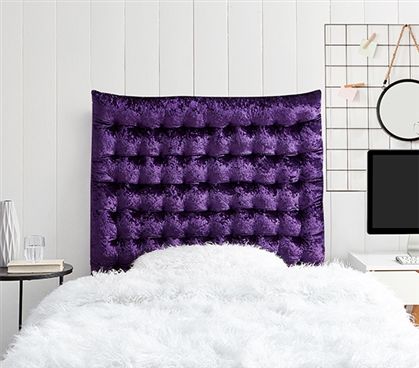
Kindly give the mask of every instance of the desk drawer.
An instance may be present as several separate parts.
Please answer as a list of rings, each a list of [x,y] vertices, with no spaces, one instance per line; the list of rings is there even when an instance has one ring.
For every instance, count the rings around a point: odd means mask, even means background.
[[[406,305],[410,305],[419,304],[419,273],[414,271],[377,271],[375,272],[369,272],[372,276],[385,285],[394,292],[397,297]]]

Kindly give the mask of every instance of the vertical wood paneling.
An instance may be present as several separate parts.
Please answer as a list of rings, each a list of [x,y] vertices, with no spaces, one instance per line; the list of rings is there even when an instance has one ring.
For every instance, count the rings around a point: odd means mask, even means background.
[[[331,197],[332,193],[328,192],[324,192],[323,201],[324,224],[324,238],[325,256],[325,260],[328,261],[331,259],[331,251],[332,231],[332,217],[331,204],[332,206]]]
[[[46,240],[45,258],[56,258],[56,124],[56,79],[55,16],[56,8],[54,2],[37,1],[29,2],[25,1],[23,7],[23,149],[23,221],[24,235],[41,234],[45,236]],[[56,284],[56,280],[49,280],[44,282],[33,282],[25,291],[24,318],[32,307],[37,304]]]
[[[2,125],[1,138],[1,168],[2,166],[1,178],[2,198],[12,199],[15,203],[17,210],[19,219],[22,220],[23,210],[23,94],[22,29],[22,14],[23,6],[21,1],[3,2],[2,7],[1,32],[2,36],[1,45],[1,63],[2,67],[1,82],[1,103],[0,110]]]
[[[408,23],[419,23],[419,3],[418,1],[406,0],[400,0],[398,6],[399,19],[398,20],[401,24]]]
[[[55,257],[56,232],[56,109],[55,46],[55,4],[50,2],[33,2],[24,2],[24,26],[23,69],[24,77],[23,102],[24,106],[23,147],[24,155],[23,164],[24,207],[23,222],[25,234],[45,234],[47,243],[46,256]]]
[[[130,95],[151,96],[159,96],[159,5],[157,1],[147,1],[137,2],[127,1],[125,10],[126,18],[125,29],[126,39],[125,43],[126,73],[125,77],[126,83],[126,94]]]
[[[365,234],[365,252],[370,253],[379,252],[383,253],[397,251],[401,248],[401,239],[405,238],[403,236],[400,240],[400,235],[373,235]]]
[[[230,96],[241,96],[245,95],[256,96],[263,94],[262,45],[262,0],[248,1],[230,0],[228,13],[229,27],[229,92]]]
[[[398,18],[399,23],[404,24],[415,23],[419,23],[419,1],[404,0],[400,0],[398,5],[399,11],[399,20]],[[400,249],[407,249],[407,236],[400,236]],[[412,149],[419,149],[419,145],[418,141],[412,141],[411,144]],[[418,33],[419,27],[414,27],[413,31],[417,39],[419,37]],[[403,141],[392,140],[391,143],[398,142],[399,144]],[[413,45],[411,50],[414,54],[416,51]]]
[[[323,164],[324,186],[323,206],[324,216],[324,229],[325,235],[324,239],[325,255],[325,260],[330,261],[332,257],[332,193],[326,191],[326,177],[327,173],[326,168],[327,163],[326,136],[326,112],[325,108],[326,92],[323,88],[322,95],[322,119],[323,125],[322,129],[323,143]],[[330,54],[325,52],[324,53],[324,63],[329,64],[331,60]],[[330,78],[330,73],[326,76],[323,79]],[[322,40],[324,40],[330,36],[325,37],[325,33]],[[330,13],[329,15],[330,20],[332,19]],[[324,26],[324,33],[326,29]]]
[[[364,252],[365,236],[366,232],[365,211],[365,202],[366,192],[346,192],[344,193],[332,193],[331,224],[332,228],[331,249],[330,259],[339,259],[346,260],[347,256],[349,252]]]
[[[206,1],[195,1],[194,6],[194,49],[195,95],[218,96],[226,96],[228,93],[228,53],[227,10],[227,0],[215,1],[204,0]]]
[[[365,5],[365,23],[398,23],[399,14],[398,11],[398,1],[394,0],[386,0],[374,1],[366,0]],[[373,235],[365,234],[365,251],[370,253],[377,252],[396,251],[399,249],[400,237],[399,235]],[[366,202],[365,204],[365,212],[366,210]]]
[[[324,36],[324,24],[330,21],[329,2],[317,1],[297,0],[296,5],[296,32],[294,36],[296,44],[296,65],[297,69],[296,82],[298,92],[305,92],[317,89],[321,89],[324,84],[324,78],[323,74],[324,64],[324,52],[322,48]],[[333,244],[331,222],[333,223],[331,203],[331,193],[325,193],[323,202],[325,223],[325,241],[326,259],[329,259],[333,254]],[[324,108],[322,113],[324,117]]]
[[[292,94],[297,92],[297,60],[296,23],[296,5],[294,1],[263,1],[263,8],[263,74],[264,95],[271,95]]]
[[[89,262],[90,226],[90,148],[91,142],[90,53],[90,8],[89,3],[58,0],[57,5],[57,69],[56,73],[57,81],[57,215],[57,257],[63,258],[68,262],[76,266],[72,277],[89,274],[90,270]],[[77,23],[77,27],[72,26]]]
[[[297,0],[297,83],[298,93],[321,88],[324,84],[323,71],[324,67],[323,44],[323,40],[324,24],[329,22],[330,18],[329,9],[329,2],[318,0]]]
[[[365,23],[379,23],[383,24],[390,23],[398,23],[398,0],[365,0]]]
[[[4,197],[2,184],[3,170],[3,154],[1,141],[3,136],[3,123],[2,110],[3,98],[2,100],[3,92],[3,87],[0,82],[0,199]],[[3,26],[2,28],[3,20],[3,2],[4,1],[0,0],[0,81],[2,80],[3,76],[3,61],[1,56],[3,53]],[[0,285],[0,310],[3,310],[4,296],[4,292],[2,282]],[[4,338],[8,338],[4,335],[3,328],[0,332],[0,356],[4,348],[3,343]],[[3,317],[3,313],[0,312],[0,326],[4,325]]]
[[[343,192],[341,193],[330,193],[330,218],[326,225],[330,230],[331,235],[330,240],[330,259],[340,258],[345,260],[349,252],[364,252],[366,225],[366,212],[365,201],[366,197],[364,193],[355,193]],[[336,23],[345,22],[362,23],[364,19],[364,4],[360,1],[344,1],[341,0],[332,2],[330,8],[331,22]]]
[[[23,215],[23,94],[23,63],[22,56],[23,36],[22,32],[23,16],[22,12],[23,8],[22,1],[2,2],[1,7],[0,29],[1,37],[1,48],[0,53],[1,73],[0,77],[1,87],[0,93],[1,97],[0,112],[1,126],[0,137],[1,163],[0,186],[2,190],[0,199],[12,199],[15,203],[21,226]],[[16,283],[8,283],[0,282],[0,356],[10,342],[13,334],[17,332],[17,297],[18,289]]]
[[[167,95],[194,95],[193,68],[193,59],[194,55],[193,50],[193,4],[192,0],[162,0],[160,3],[160,93],[162,96]]]
[[[92,88],[105,92],[124,94],[125,90],[124,77],[125,64],[124,59],[125,31],[124,21],[125,17],[124,6],[124,0],[103,1],[95,0],[91,2],[91,74]]]
[[[364,13],[365,9],[363,0],[333,0],[330,4],[330,12],[331,22],[336,23],[363,23],[364,19]]]

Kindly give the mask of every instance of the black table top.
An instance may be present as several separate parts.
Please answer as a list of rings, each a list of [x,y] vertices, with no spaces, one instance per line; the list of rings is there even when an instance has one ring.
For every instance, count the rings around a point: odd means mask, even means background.
[[[63,276],[70,274],[73,270],[73,266],[69,264],[65,263],[63,271],[54,272],[38,273],[7,273],[7,267],[0,267],[0,281],[12,281],[27,280],[46,279],[58,277]]]

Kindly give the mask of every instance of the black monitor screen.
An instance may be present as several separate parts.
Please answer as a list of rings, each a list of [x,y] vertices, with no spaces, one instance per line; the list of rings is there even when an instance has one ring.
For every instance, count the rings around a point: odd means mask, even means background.
[[[368,152],[368,233],[375,234],[397,233],[401,234],[406,233],[419,233],[419,151],[413,150],[373,150]]]

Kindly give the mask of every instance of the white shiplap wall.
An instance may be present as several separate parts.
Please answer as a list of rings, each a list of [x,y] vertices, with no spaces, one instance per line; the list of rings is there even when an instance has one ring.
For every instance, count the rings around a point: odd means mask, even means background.
[[[331,22],[419,23],[419,3],[414,1],[322,0],[186,0],[180,1],[100,0],[1,0],[0,15],[0,83],[0,198],[15,200],[24,235],[38,233],[47,237],[47,256],[63,257],[75,267],[73,278],[89,274],[89,207],[91,118],[90,113],[90,89],[96,89],[120,94],[143,95],[197,95],[224,96],[288,94],[323,88],[323,24]],[[404,246],[406,239],[396,236],[368,236],[365,230],[365,193],[325,193],[326,239],[328,258],[345,258],[349,250],[366,251],[397,249]],[[1,283],[0,353],[4,352],[17,328],[17,284]],[[56,284],[56,280],[27,282],[25,290],[25,316]]]

